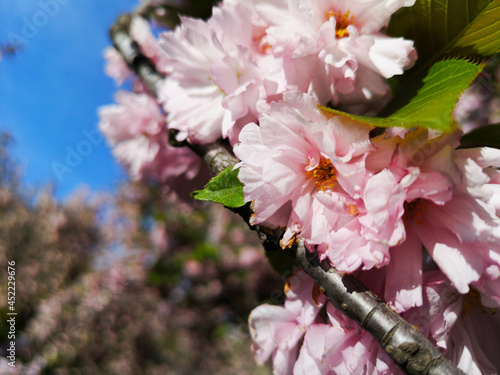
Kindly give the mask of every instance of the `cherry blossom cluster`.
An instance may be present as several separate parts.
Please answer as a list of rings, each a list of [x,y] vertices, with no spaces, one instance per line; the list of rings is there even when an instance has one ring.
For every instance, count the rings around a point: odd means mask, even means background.
[[[207,21],[183,18],[180,27],[161,36],[160,45],[164,61],[161,65],[169,73],[160,98],[167,113],[170,127],[180,131],[179,137],[202,143],[211,142],[221,137],[228,138],[234,144],[242,127],[270,110],[270,103],[281,99],[282,94],[288,90],[299,90],[315,96],[320,104],[349,105],[365,108],[367,104],[382,101],[389,90],[385,79],[401,73],[414,62],[416,55],[412,41],[387,37],[380,32],[392,13],[403,5],[410,5],[415,1],[325,1],[303,0],[281,1],[247,1],[231,0],[214,9],[212,18]]]
[[[249,224],[284,230],[281,246],[286,249],[301,239],[307,248],[341,272],[356,274],[366,285],[437,344],[455,364],[468,374],[494,373],[500,366],[496,336],[500,333],[500,211],[500,150],[489,148],[458,149],[461,129],[442,134],[423,129],[379,131],[369,124],[322,110],[320,106],[333,106],[354,113],[375,113],[390,97],[387,79],[411,67],[417,58],[412,41],[387,36],[382,32],[392,14],[401,7],[412,6],[415,0],[228,0],[213,9],[213,16],[206,21],[182,16],[180,26],[155,38],[144,20],[132,20],[131,36],[166,78],[156,99],[139,83],[134,83],[134,93],[120,92],[116,98],[118,104],[100,109],[101,126],[118,160],[126,165],[133,179],[160,181],[163,185],[180,175],[193,180],[201,170],[199,162],[190,150],[168,146],[168,130],[175,130],[176,142],[208,143],[223,139],[241,162],[237,167],[245,198],[254,211]],[[301,272],[289,279],[285,306],[261,305],[249,317],[256,359],[261,363],[272,357],[275,374],[384,374],[400,372],[375,340],[329,304],[312,281]],[[107,50],[108,73],[121,84],[130,73],[116,50]]]
[[[167,182],[172,183],[172,179],[182,176],[189,180],[197,176],[201,168],[201,160],[187,148],[177,148],[169,145],[165,117],[156,100],[147,93],[137,91],[135,92],[121,91],[116,94],[116,100],[118,104],[102,107],[99,112],[101,121],[100,128],[105,135],[112,148],[114,156],[127,167],[130,177],[135,180],[163,183]],[[176,160],[175,164],[170,162]]]
[[[301,272],[292,277],[286,287],[286,300],[284,306],[264,304],[254,309],[250,317],[250,329],[257,361],[263,363],[272,357],[274,374],[404,374],[380,347],[379,343],[356,323],[346,317],[331,304],[326,304],[324,296],[316,293],[317,287],[305,273]],[[480,293],[473,289],[465,295],[459,294],[440,270],[431,270],[423,273],[423,291],[422,306],[409,309],[400,315],[417,327],[443,350],[448,358],[467,374],[497,374],[499,366],[498,357],[498,327],[500,323],[499,309],[483,306]],[[357,276],[378,293],[383,293],[384,279],[388,276],[385,268],[362,273]]]
[[[189,149],[170,146],[168,140],[168,129],[164,111],[157,100],[140,81],[136,80],[133,84],[133,92],[122,90],[116,93],[116,104],[105,106],[99,109],[100,122],[99,127],[105,136],[112,149],[115,158],[126,167],[132,180],[160,184],[167,190],[182,190],[184,186],[201,174],[203,176],[203,168],[201,160]],[[141,46],[143,53],[155,63],[159,62],[159,46],[146,21],[139,17],[134,17],[130,27],[132,36]],[[133,75],[128,68],[121,55],[114,48],[110,47],[105,50],[105,57],[108,63],[106,67],[106,73],[110,76],[120,85]]]
[[[491,329],[498,335],[500,291],[500,222],[499,214],[500,150],[490,148],[456,149],[461,131],[435,136],[424,130],[402,132],[391,137],[386,134],[370,138],[371,127],[341,116],[327,115],[317,108],[315,99],[303,93],[287,92],[282,103],[273,103],[270,114],[261,116],[259,123],[245,126],[234,149],[237,156],[242,160],[239,175],[247,199],[252,201],[254,212],[252,224],[287,228],[281,246],[290,246],[298,237],[341,272],[354,273],[385,301],[425,332],[468,374],[492,373],[500,364],[491,351],[491,345],[497,343],[492,336],[484,343],[476,335]],[[304,322],[305,307],[292,315],[285,302],[284,308],[264,305],[256,309],[250,319],[258,361],[264,361],[272,354],[276,374],[335,373],[397,373],[373,339],[332,308],[327,307],[329,322],[313,317]],[[298,360],[295,354],[298,330],[305,336]],[[313,294],[309,285],[308,299],[302,298],[300,304],[313,304]],[[447,291],[454,298],[445,298],[436,289]],[[483,318],[473,324],[476,314]],[[292,320],[292,325],[277,323]],[[299,298],[292,294],[286,301]]]

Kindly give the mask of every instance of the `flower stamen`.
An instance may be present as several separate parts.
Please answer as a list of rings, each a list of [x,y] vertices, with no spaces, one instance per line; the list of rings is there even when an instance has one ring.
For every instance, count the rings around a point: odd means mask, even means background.
[[[359,211],[355,205],[351,204],[349,204],[348,207],[348,214],[352,216],[355,216],[359,214]]]
[[[336,38],[343,38],[349,36],[349,32],[347,31],[347,27],[351,24],[353,24],[354,16],[350,16],[350,11],[348,11],[343,15],[338,12],[331,10],[325,13],[325,19],[330,19],[331,17],[335,17],[336,23],[335,30],[335,34]]]
[[[309,171],[306,171],[306,178],[308,179],[315,178],[315,184],[319,190],[324,190],[332,188],[335,186],[337,180],[336,171],[330,160],[321,158],[319,162],[317,167]]]

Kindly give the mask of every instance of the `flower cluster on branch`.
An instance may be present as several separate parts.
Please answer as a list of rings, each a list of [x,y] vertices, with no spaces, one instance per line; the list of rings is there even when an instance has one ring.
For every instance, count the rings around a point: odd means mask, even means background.
[[[181,17],[179,27],[161,34],[155,42],[146,23],[133,18],[128,27],[130,45],[164,77],[149,85],[137,65],[137,57],[127,58],[127,47],[113,41],[129,66],[141,79],[134,84],[134,93],[117,97],[118,106],[101,109],[101,126],[119,159],[129,168],[132,178],[146,180],[151,172],[169,190],[168,177],[198,178],[200,169],[191,150],[204,157],[216,147],[215,159],[231,160],[231,151],[241,161],[236,167],[244,202],[251,202],[249,224],[258,229],[264,239],[270,232],[283,234],[275,245],[293,258],[295,249],[302,246],[320,262],[345,274],[353,274],[439,348],[444,355],[467,374],[494,373],[500,364],[493,353],[494,334],[484,343],[477,338],[485,328],[499,334],[500,280],[499,149],[488,147],[459,148],[463,132],[451,117],[438,113],[423,127],[415,110],[436,100],[432,86],[446,86],[447,77],[430,71],[416,99],[387,119],[372,119],[366,116],[376,114],[391,100],[387,79],[402,74],[414,65],[417,53],[412,40],[385,35],[385,28],[394,11],[415,5],[415,0],[354,1],[332,0],[249,1],[227,0],[215,8],[209,20]],[[383,374],[400,372],[389,356],[408,373],[459,373],[447,360],[413,339],[393,344],[391,340],[400,323],[374,338],[361,330],[375,309],[355,323],[326,301],[336,299],[316,276],[316,285],[301,272],[291,277],[284,307],[262,305],[249,317],[257,360],[262,363],[272,356],[275,374],[303,374],[358,373]],[[121,81],[127,74],[122,62],[110,51],[108,72]],[[479,330],[470,317],[480,313],[487,318]],[[446,94],[456,100],[463,89],[454,89]],[[463,80],[466,87],[475,76],[473,72]],[[167,134],[171,143],[188,148],[174,148],[168,144]],[[308,273],[307,266],[294,259]]]

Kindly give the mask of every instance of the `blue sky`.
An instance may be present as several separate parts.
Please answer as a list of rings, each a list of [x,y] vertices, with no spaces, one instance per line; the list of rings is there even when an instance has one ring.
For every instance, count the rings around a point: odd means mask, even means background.
[[[117,88],[113,80],[104,74],[103,49],[109,45],[108,30],[120,13],[131,11],[137,4],[138,0],[109,0],[103,1],[57,0],[23,1],[0,0],[0,43],[4,44],[13,41],[21,42],[22,50],[14,56],[5,56],[0,63],[0,129],[8,131],[16,139],[11,151],[24,168],[23,179],[27,184],[37,187],[50,182],[55,182],[57,198],[64,199],[82,184],[88,185],[93,191],[114,189],[120,181],[126,178],[122,168],[116,164],[105,141],[97,137],[97,107],[113,103],[113,97]],[[54,166],[60,167],[56,172]]]

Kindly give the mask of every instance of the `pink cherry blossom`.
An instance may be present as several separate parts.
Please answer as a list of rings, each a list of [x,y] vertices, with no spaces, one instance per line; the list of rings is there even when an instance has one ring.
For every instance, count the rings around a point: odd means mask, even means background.
[[[149,136],[157,135],[165,128],[166,124],[165,118],[159,109],[155,100],[146,94],[137,94],[124,91],[120,91],[116,94],[115,99],[118,104],[99,108],[99,116],[101,119],[100,128],[106,136],[110,144],[113,146],[120,142],[134,137],[141,134]]]
[[[226,111],[221,105],[224,94],[211,80],[210,66],[212,62],[223,58],[224,54],[216,48],[212,40],[210,28],[206,22],[183,18],[182,24],[173,31],[161,35],[160,45],[165,56],[165,60],[170,62],[172,72],[166,81],[160,96],[169,117],[169,126],[182,132],[182,138],[186,138],[188,134],[193,141],[200,141],[204,139],[208,142],[215,140],[222,135],[221,125],[226,117]],[[228,117],[226,121],[230,121],[228,112]]]
[[[423,306],[419,308],[414,308],[404,313],[403,317],[411,323],[417,325],[422,333],[431,337],[437,345],[445,350],[445,356],[467,374],[475,375],[486,374],[497,374],[500,367],[500,361],[497,354],[500,350],[500,346],[498,338],[500,334],[500,310],[498,304],[494,308],[483,305],[482,295],[477,290],[471,289],[466,295],[460,295],[439,270],[424,274],[424,297]]]
[[[223,136],[236,141],[240,126],[257,119],[258,115],[268,110],[268,98],[278,94],[284,89],[284,79],[279,66],[271,56],[261,60],[251,34],[252,28],[249,17],[245,17],[245,12],[237,7],[227,7],[214,8],[214,16],[207,22],[183,17],[180,26],[173,31],[162,34],[160,43],[163,53],[163,59],[171,72],[167,78],[161,94],[161,99],[168,114],[169,127],[180,130],[179,139],[188,137],[191,141],[199,143],[209,143]],[[247,30],[249,34],[236,31]]]
[[[372,233],[375,237],[370,241],[377,243],[376,239],[391,238],[395,234],[404,240],[392,245],[388,255],[387,280],[384,298],[389,301],[401,312],[422,304],[422,285],[423,259],[428,259],[425,263],[439,267],[461,293],[468,293],[471,284],[493,303],[499,303],[500,269],[500,224],[498,194],[500,177],[497,168],[500,161],[500,150],[483,148],[455,150],[460,131],[433,137],[425,130],[416,130],[393,138],[397,146],[391,160],[374,154],[366,160],[367,167],[374,169],[376,164],[387,167],[372,177],[387,175],[373,186],[374,194],[380,194],[381,210],[368,209],[366,215],[358,215],[357,219],[330,235],[325,252],[332,263],[342,270],[352,271],[363,260],[366,270],[366,233]],[[365,207],[371,206],[374,201],[366,198],[371,187],[367,182],[364,197]],[[381,226],[376,223],[389,223],[383,217],[395,218],[397,226]],[[391,236],[381,236],[382,232],[373,228],[385,228]],[[388,194],[384,194],[384,186],[389,186]],[[360,223],[365,223],[365,229],[361,230]],[[404,229],[399,225],[404,221]],[[390,214],[391,208],[396,214]],[[422,246],[427,250],[422,253]]]
[[[418,167],[419,171],[418,177],[406,188],[405,219],[407,231],[413,231],[422,245],[426,248],[433,260],[450,280],[460,293],[469,293],[469,285],[475,285],[482,293],[500,303],[500,292],[497,287],[500,282],[500,223],[498,199],[500,176],[497,169],[500,164],[500,150],[488,148],[479,148],[454,150],[459,133],[449,135],[445,135],[422,142],[419,135],[409,140],[407,146],[403,148],[409,168]],[[408,251],[419,252],[417,244],[413,249]]]
[[[271,355],[273,359],[274,375],[286,375],[291,374],[297,357],[298,345],[308,327],[313,324],[321,307],[326,300],[325,295],[319,295],[315,301],[314,292],[314,281],[302,271],[289,279],[289,287],[286,291],[286,298],[284,306],[277,306],[266,304],[261,305],[253,310],[249,318],[249,324],[253,342],[252,347],[259,363],[264,363]]]
[[[400,74],[414,63],[416,55],[412,42],[401,38],[391,38],[379,32],[387,23],[391,15],[402,6],[412,6],[415,0],[354,1],[350,0],[293,0],[286,2],[256,0],[253,5],[257,13],[270,25],[267,29],[267,42],[272,48],[274,54],[283,58],[285,71],[290,84],[295,84],[301,90],[315,95],[322,104],[329,102],[357,105],[361,102],[374,102],[382,99],[389,91],[384,79]]]
[[[357,207],[369,174],[363,166],[367,151],[374,150],[369,138],[370,127],[340,116],[329,118],[317,108],[315,100],[310,96],[296,92],[286,92],[283,96],[285,103],[272,103],[270,115],[262,115],[259,120],[260,126],[249,124],[244,127],[240,135],[240,143],[234,147],[234,152],[243,162],[239,172],[239,178],[244,184],[245,200],[253,202],[254,215],[251,220],[252,224],[261,224],[271,227],[287,227],[282,245],[287,245],[297,235],[311,243],[323,243],[334,228],[343,226],[354,219],[358,212]]]
[[[406,234],[402,218],[405,195],[404,189],[398,178],[387,168],[377,173],[371,174],[365,183],[361,198],[356,205],[357,215],[352,221],[330,233],[326,245],[320,248],[340,272],[352,272],[363,265],[363,269],[369,269],[375,266],[379,267],[388,264],[390,259],[389,248],[401,244],[405,239]]]
[[[365,104],[386,99],[388,91],[385,79],[401,73],[416,60],[412,42],[388,37],[378,32],[385,24],[393,12],[403,6],[411,5],[412,1],[350,2],[329,0],[318,3],[305,0],[295,0],[288,3],[255,1],[251,2],[229,1],[214,9],[212,18],[207,21],[182,18],[180,26],[173,31],[162,34],[160,43],[162,52],[160,58],[162,69],[169,73],[160,96],[168,117],[170,127],[179,130],[178,138],[198,143],[211,142],[221,137],[228,138],[234,143],[242,126],[257,119],[260,114],[269,112],[269,102],[281,99],[281,94],[288,89],[298,89],[312,94],[323,104],[330,102],[337,104],[341,95],[342,103],[355,106],[357,110],[364,111],[371,109]]]
[[[198,157],[187,148],[176,148],[168,145],[166,122],[165,117],[156,101],[145,93],[133,93],[122,91],[116,94],[116,100],[118,104],[101,107],[99,111],[100,122],[99,128],[105,135],[117,160],[126,166],[133,180],[154,181],[160,183],[182,176],[190,180],[197,176],[201,168],[201,162]]]
[[[104,56],[106,63],[105,69],[105,73],[109,76],[114,79],[117,84],[120,85],[126,80],[132,76],[132,74],[121,54],[113,47],[107,47],[104,51]]]
[[[253,202],[252,224],[287,228],[281,245],[287,246],[297,237],[303,238],[308,245],[317,244],[321,259],[327,258],[340,272],[353,272],[362,266],[364,270],[388,265],[389,284],[385,296],[400,312],[421,304],[422,245],[426,248],[433,260],[450,279],[461,293],[468,293],[470,283],[495,301],[499,301],[500,269],[499,245],[500,226],[498,194],[498,166],[500,151],[492,149],[454,150],[460,133],[452,133],[432,138],[428,132],[422,130],[409,132],[387,139],[380,137],[370,140],[368,133],[370,128],[338,116],[328,118],[315,107],[314,98],[295,92],[288,92],[283,95],[285,103],[273,103],[270,114],[260,116],[260,127],[250,123],[242,131],[235,153],[243,162],[238,176],[244,184],[245,200]]]
[[[477,290],[471,289],[466,295],[460,295],[441,271],[437,270],[423,273],[423,306],[412,308],[403,313],[403,318],[418,327],[419,331],[430,339],[443,350],[445,356],[467,374],[497,374],[500,363],[496,354],[499,350],[498,336],[500,332],[500,306],[497,304],[492,307],[484,304],[484,297]],[[293,374],[349,374],[353,373],[382,374],[399,374],[403,373],[380,347],[379,343],[369,334],[361,329],[358,324],[345,317],[329,303],[327,305],[328,322],[323,323],[318,320],[307,328],[297,361],[294,366]],[[384,279],[385,269],[371,271],[363,271],[357,276],[379,294],[384,294],[384,287],[376,279]]]
[[[112,150],[113,154],[117,161],[125,166],[131,179],[135,181],[142,180],[147,180],[147,172],[149,168],[159,151],[159,144],[149,137],[138,135],[140,136],[125,140],[115,145]]]
[[[406,237],[403,219],[405,197],[405,186],[411,182],[411,174],[399,167],[397,177],[390,168],[392,158],[401,139],[384,139],[380,137],[371,141],[369,135],[371,127],[342,116],[328,117],[317,108],[315,100],[310,96],[296,92],[286,92],[283,96],[285,103],[274,103],[270,113],[260,117],[260,127],[250,123],[242,131],[239,144],[234,147],[235,154],[243,161],[238,177],[244,184],[245,200],[252,201],[254,213],[250,223],[273,227],[282,227],[286,229],[281,246],[289,246],[296,237],[304,239],[307,245],[320,244],[318,249],[321,259],[327,258],[340,272],[353,272],[361,266],[365,269],[384,266],[390,262],[389,249],[402,243]]]
[[[376,340],[368,333],[360,328],[358,324],[344,316],[333,305],[328,304],[326,309],[329,320],[328,324],[321,324],[317,323],[309,327],[306,332],[299,356],[295,364],[293,374],[300,375],[316,374],[320,375],[335,374],[403,374],[403,371],[398,368]]]

